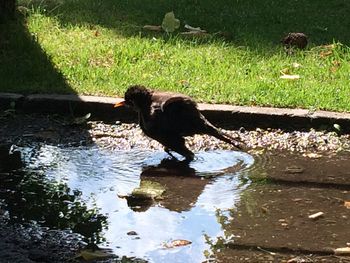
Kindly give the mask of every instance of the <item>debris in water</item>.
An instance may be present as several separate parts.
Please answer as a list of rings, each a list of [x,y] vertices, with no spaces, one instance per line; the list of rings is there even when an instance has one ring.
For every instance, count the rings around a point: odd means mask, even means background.
[[[131,194],[134,198],[143,199],[160,199],[162,198],[162,194],[165,192],[165,188],[159,183],[145,180],[140,182],[140,187],[134,189]]]
[[[164,245],[165,248],[173,248],[177,247],[184,246],[191,244],[193,242],[186,240],[180,239],[178,240],[174,240],[169,243]]]

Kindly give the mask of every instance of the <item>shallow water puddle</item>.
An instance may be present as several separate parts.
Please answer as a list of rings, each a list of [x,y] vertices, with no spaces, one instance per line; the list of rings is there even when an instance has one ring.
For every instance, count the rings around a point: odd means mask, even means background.
[[[141,258],[156,262],[199,262],[204,260],[213,253],[210,246],[216,239],[226,238],[221,225],[231,218],[229,211],[237,205],[241,192],[247,187],[241,179],[244,175],[244,171],[254,163],[253,157],[246,153],[231,151],[221,151],[199,152],[195,161],[191,162],[189,166],[182,162],[177,162],[167,159],[167,154],[160,152],[153,152],[136,149],[129,151],[114,151],[95,147],[62,148],[54,146],[42,145],[31,148],[23,148],[28,170],[41,170],[47,179],[67,185],[71,190],[80,190],[82,199],[87,203],[87,209],[93,209],[97,214],[107,215],[107,227],[98,235],[103,237],[106,241],[101,245],[111,247],[116,255]],[[136,202],[124,197],[129,195],[135,188],[139,187],[142,180],[155,182],[163,186],[166,190],[162,199],[145,202]],[[179,239],[193,242],[189,245],[175,248],[165,248],[165,245]]]

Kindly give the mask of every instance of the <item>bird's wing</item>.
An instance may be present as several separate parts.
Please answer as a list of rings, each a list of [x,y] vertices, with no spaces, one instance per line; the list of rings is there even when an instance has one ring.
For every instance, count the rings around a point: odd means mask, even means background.
[[[172,96],[172,97],[163,102],[160,106],[160,111],[159,118],[162,125],[169,132],[174,133],[185,136],[186,135],[191,135],[198,132],[197,129],[203,125],[203,117],[197,108],[197,104],[193,100],[188,97],[184,96]]]

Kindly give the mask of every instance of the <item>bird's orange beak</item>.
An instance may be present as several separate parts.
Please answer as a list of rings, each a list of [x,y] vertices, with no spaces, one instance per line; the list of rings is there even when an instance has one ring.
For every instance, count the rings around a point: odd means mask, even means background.
[[[117,102],[114,106],[114,108],[118,107],[125,106],[125,101],[120,101],[122,102]]]

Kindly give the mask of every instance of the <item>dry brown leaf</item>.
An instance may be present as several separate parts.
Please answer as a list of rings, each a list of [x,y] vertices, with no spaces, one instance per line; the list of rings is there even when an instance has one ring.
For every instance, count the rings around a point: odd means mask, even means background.
[[[279,72],[283,75],[290,75],[290,73],[291,73],[289,68],[285,68],[283,69]]]
[[[330,44],[328,45],[323,45],[320,47],[327,49],[334,49],[336,46],[336,44]]]
[[[350,209],[350,201],[344,201],[344,206],[348,209]]]
[[[331,55],[332,55],[333,51],[332,50],[329,50],[325,51],[321,51],[320,53],[320,57],[323,58],[327,57]]]
[[[174,240],[167,244],[165,244],[165,248],[172,248],[177,247],[184,246],[188,245],[192,243],[191,241],[179,239],[180,240]]]

